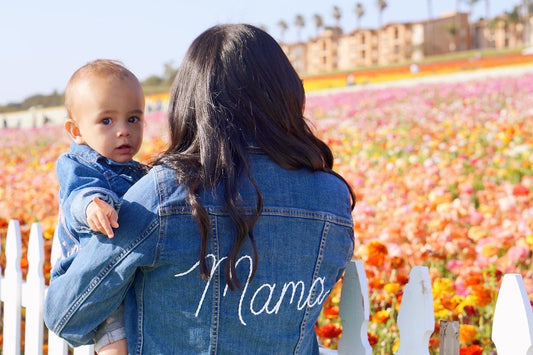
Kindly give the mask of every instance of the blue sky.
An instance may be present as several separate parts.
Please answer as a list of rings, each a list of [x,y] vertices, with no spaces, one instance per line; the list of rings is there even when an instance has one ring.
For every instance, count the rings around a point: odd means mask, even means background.
[[[284,20],[290,26],[284,38],[287,43],[297,41],[297,32],[293,25],[295,16],[301,14],[307,23],[301,37],[305,39],[315,34],[313,14],[321,14],[326,25],[334,25],[333,6],[338,6],[342,10],[341,26],[345,32],[353,30],[356,25],[354,10],[357,1],[333,0],[270,0],[266,1],[226,0],[92,0],[83,2],[72,0],[2,0],[0,6],[0,105],[21,101],[28,96],[36,94],[50,94],[55,90],[62,92],[71,74],[80,66],[91,60],[99,58],[111,58],[120,60],[142,80],[153,74],[161,76],[165,62],[179,65],[188,46],[196,36],[209,27],[218,23],[230,23],[244,22],[265,27],[276,39],[280,39],[279,21]],[[383,23],[424,20],[428,17],[428,0],[388,0],[388,6],[383,13]],[[375,28],[378,24],[378,14],[375,0],[360,0],[366,11],[361,21],[361,27]],[[490,0],[490,16],[511,10],[520,0]],[[432,0],[432,16],[455,9],[456,0]],[[485,15],[485,6],[482,0],[475,5],[473,12],[474,19]],[[469,11],[469,7],[461,2],[460,11]]]

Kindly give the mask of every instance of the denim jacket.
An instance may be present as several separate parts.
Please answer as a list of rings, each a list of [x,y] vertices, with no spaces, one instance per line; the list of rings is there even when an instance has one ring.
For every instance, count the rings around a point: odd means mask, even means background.
[[[60,188],[59,195],[59,223],[57,229],[57,235],[58,241],[61,246],[61,257],[56,263],[51,277],[55,277],[59,269],[66,270],[77,252],[91,236],[93,232],[88,226],[85,213],[88,205],[92,200],[96,196],[113,206],[117,211],[120,207],[121,199],[125,192],[148,171],[147,166],[133,160],[127,163],[118,163],[104,157],[86,145],[79,145],[72,142],[68,153],[60,156],[56,164],[56,170]]]
[[[224,265],[233,241],[234,225],[222,205],[223,187],[200,193],[201,204],[208,210],[210,221],[210,235],[208,245],[208,268],[211,277],[207,282],[202,280],[198,267],[200,240],[199,228],[186,201],[187,190],[178,184],[175,172],[166,166],[156,166],[125,194],[119,216],[120,226],[112,239],[96,234],[80,251],[68,271],[54,279],[48,289],[44,312],[46,324],[54,332],[75,346],[90,343],[96,327],[114,311],[124,298],[129,354],[233,354],[237,353],[276,354],[319,354],[314,326],[325,300],[353,254],[354,238],[348,189],[342,181],[331,174],[303,169],[290,171],[279,167],[266,155],[253,153],[251,159],[252,173],[264,197],[263,211],[254,228],[254,238],[258,252],[258,259],[254,261],[250,238],[244,243],[237,261],[237,277],[241,284],[241,290],[230,291],[224,281]],[[251,184],[243,178],[239,192],[246,210],[251,211],[255,205],[256,194]],[[257,263],[257,272],[251,280],[252,263]]]

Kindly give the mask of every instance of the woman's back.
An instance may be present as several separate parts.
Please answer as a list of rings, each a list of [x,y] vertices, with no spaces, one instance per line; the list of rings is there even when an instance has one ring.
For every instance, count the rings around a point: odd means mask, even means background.
[[[340,276],[347,261],[351,259],[353,250],[353,232],[350,211],[350,197],[344,182],[330,174],[321,172],[313,173],[305,169],[291,171],[280,168],[265,155],[253,154],[252,171],[264,198],[264,209],[254,228],[254,236],[259,256],[257,272],[251,281],[253,254],[250,241],[246,241],[237,260],[237,274],[242,290],[230,291],[226,286],[224,276],[225,257],[233,244],[234,226],[222,207],[220,199],[208,192],[202,194],[202,203],[209,212],[211,227],[208,249],[208,268],[212,278],[206,282],[201,279],[198,267],[199,238],[190,237],[198,235],[198,227],[192,218],[184,198],[183,190],[175,185],[175,173],[169,168],[155,167],[148,177],[155,179],[159,193],[159,227],[153,230],[149,243],[155,246],[154,263],[137,274],[135,281],[135,303],[132,296],[126,304],[128,330],[133,331],[138,336],[129,343],[130,350],[136,348],[141,353],[233,353],[252,350],[259,353],[312,353],[316,346],[314,323],[331,288]],[[250,185],[240,191],[245,206],[254,207],[255,192]],[[140,200],[136,194],[147,191],[142,181],[127,194],[134,200]],[[147,206],[155,205],[147,200]]]

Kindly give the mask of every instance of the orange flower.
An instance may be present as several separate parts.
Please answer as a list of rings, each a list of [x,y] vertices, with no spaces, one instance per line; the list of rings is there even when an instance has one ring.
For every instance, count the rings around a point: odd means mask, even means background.
[[[396,256],[392,257],[391,256],[390,262],[391,268],[396,269],[400,268],[401,267],[405,264],[405,260],[403,258]]]
[[[369,282],[369,287],[372,289],[382,289],[384,286],[384,281],[377,277],[370,279]]]
[[[335,305],[324,309],[324,315],[327,319],[331,319],[335,318],[339,316],[339,307]]]
[[[465,277],[464,282],[465,286],[469,286],[478,285],[482,283],[483,282],[483,278],[481,274],[479,273],[474,273],[474,272],[466,276]]]
[[[446,309],[452,311],[456,309],[456,308],[460,303],[460,299],[456,297],[453,295],[448,294],[444,294],[439,298],[440,302],[441,305]]]
[[[390,314],[389,312],[385,310],[380,310],[382,311],[379,311],[372,316],[371,321],[377,324],[381,324],[385,322],[389,319],[390,319]]]
[[[471,344],[475,339],[477,335],[477,331],[476,327],[473,326],[468,324],[460,324],[459,333],[459,338],[461,342],[467,344]]]
[[[464,346],[460,348],[460,355],[482,355],[483,353],[483,349],[481,346],[477,345],[471,345],[469,346]]]
[[[371,241],[367,246],[368,257],[366,261],[366,265],[377,266],[382,266],[388,253],[387,247],[379,241]]]
[[[472,292],[471,296],[473,300],[477,306],[482,307],[486,306],[492,302],[492,295],[490,290],[481,285],[473,285],[475,286],[471,286]]]
[[[429,341],[429,348],[434,349],[438,349],[440,344],[439,341],[439,339],[434,337],[431,337]]]

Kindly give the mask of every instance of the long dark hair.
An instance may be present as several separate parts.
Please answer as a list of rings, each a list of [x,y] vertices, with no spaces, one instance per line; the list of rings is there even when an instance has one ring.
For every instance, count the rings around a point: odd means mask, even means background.
[[[342,178],[332,170],[333,156],[329,147],[312,133],[303,116],[305,97],[302,82],[277,42],[264,31],[251,25],[216,25],[197,37],[188,50],[174,80],[169,106],[170,147],[156,160],[155,164],[167,164],[176,171],[180,183],[188,189],[188,200],[201,231],[200,272],[205,281],[209,277],[206,259],[209,230],[209,215],[198,199],[200,189],[212,188],[223,183],[225,208],[236,228],[236,236],[225,267],[225,280],[231,290],[241,287],[235,269],[238,254],[246,239],[250,238],[254,254],[254,274],[257,267],[257,251],[254,239],[253,228],[262,211],[263,198],[248,165],[250,146],[258,147],[283,168],[294,170],[306,167],[314,171],[326,171]],[[255,188],[257,197],[255,211],[251,216],[245,213],[238,199],[237,181],[244,174]],[[353,209],[355,197],[350,188]]]

